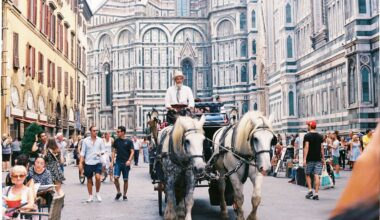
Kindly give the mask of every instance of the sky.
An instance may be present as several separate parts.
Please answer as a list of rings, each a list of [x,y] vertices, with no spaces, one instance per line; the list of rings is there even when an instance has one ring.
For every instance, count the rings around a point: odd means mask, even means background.
[[[92,11],[94,12],[94,10],[104,1],[102,0],[87,0],[87,2],[89,5]]]

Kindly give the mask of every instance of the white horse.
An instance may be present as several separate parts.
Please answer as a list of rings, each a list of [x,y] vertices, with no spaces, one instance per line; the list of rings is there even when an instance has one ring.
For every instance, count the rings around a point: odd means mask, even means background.
[[[194,203],[193,196],[196,180],[195,175],[203,174],[205,169],[205,165],[203,154],[203,142],[205,138],[203,129],[203,125],[205,121],[205,117],[203,115],[199,121],[189,117],[178,117],[173,127],[168,127],[159,132],[159,143],[162,143],[162,150],[163,160],[162,158],[163,169],[165,176],[165,188],[167,199],[167,205],[165,210],[164,219],[176,219],[177,217],[184,218],[187,220],[191,220],[191,211]]]
[[[244,215],[242,207],[244,201],[243,188],[245,180],[249,177],[253,185],[253,194],[251,200],[252,206],[252,210],[248,218],[250,220],[256,219],[256,212],[261,199],[261,187],[263,176],[271,168],[270,157],[270,151],[271,143],[275,135],[273,134],[270,121],[259,112],[251,111],[246,113],[238,123],[234,125],[221,128],[215,132],[213,139],[214,143],[218,143],[214,147],[216,155],[215,168],[220,174],[219,183],[220,200],[221,213],[223,218],[228,218],[225,196],[226,180],[229,175],[229,180],[231,181],[234,193],[234,203],[238,220],[244,219]],[[222,149],[218,144],[230,150]]]

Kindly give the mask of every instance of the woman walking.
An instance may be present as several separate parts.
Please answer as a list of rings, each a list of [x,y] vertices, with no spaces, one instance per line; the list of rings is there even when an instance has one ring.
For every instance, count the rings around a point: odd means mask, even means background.
[[[142,144],[141,144],[143,152],[144,163],[149,163],[149,152],[148,150],[149,142],[145,136],[144,138]]]
[[[103,142],[104,140],[105,151],[103,156],[102,154],[102,160],[103,172],[107,172],[110,166],[111,160],[112,148],[114,141],[109,132],[105,132],[107,133],[104,133],[104,137]],[[112,168],[109,173],[111,183],[113,180],[113,175]]]
[[[56,185],[56,190],[58,195],[62,195],[61,185],[62,183],[65,179],[61,169],[60,168],[60,154],[61,152],[54,138],[49,138],[47,145],[47,151],[46,160],[46,168],[50,171],[52,178],[53,183]]]

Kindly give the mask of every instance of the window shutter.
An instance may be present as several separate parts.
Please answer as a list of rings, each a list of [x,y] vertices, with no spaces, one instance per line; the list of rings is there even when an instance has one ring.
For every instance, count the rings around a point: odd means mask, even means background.
[[[70,77],[70,98],[73,99],[73,77]]]
[[[38,76],[38,81],[39,83],[43,83],[43,76],[44,64],[44,60],[43,60],[44,58],[41,52],[39,52],[38,55],[38,69],[39,67]]]
[[[58,92],[61,92],[62,90],[62,83],[61,85],[62,81],[62,68],[60,67],[58,67],[57,79],[58,83],[57,88],[58,88]]]
[[[44,6],[43,4],[43,0],[40,0],[40,23],[39,21],[40,31],[43,33],[44,32],[43,27],[43,18],[44,20],[43,15]]]
[[[65,72],[65,90],[64,93],[66,97],[68,94],[68,72]]]
[[[81,89],[81,83],[82,82],[78,81],[77,88],[77,94],[76,92],[77,96],[77,103],[80,103],[81,97],[81,91],[80,93]]]
[[[33,80],[35,77],[35,71],[36,73],[35,68],[35,62],[36,64],[35,59],[35,49],[33,46],[31,49],[31,54],[32,52],[31,57],[31,62],[32,60],[31,69],[31,74]]]
[[[37,0],[33,0],[33,24],[35,24],[36,26],[37,22]]]
[[[82,99],[82,103],[83,107],[85,104],[86,98],[85,100],[86,92],[85,94],[86,90],[85,92],[86,87],[85,86],[85,82],[83,82],[82,88],[83,86],[82,91],[83,96]]]
[[[51,64],[50,60],[47,60],[47,86],[50,87],[51,85],[51,76],[50,73],[51,75],[50,70],[51,72],[50,66],[50,62]]]
[[[31,13],[30,14],[31,9],[31,5],[30,2],[34,0],[27,0],[27,19],[30,20],[32,19],[30,19]]]
[[[30,57],[30,51],[29,53],[30,48],[29,43],[27,43],[26,48],[26,69],[25,67],[26,71],[25,69],[26,73],[26,76],[29,76],[30,74],[30,68],[29,70],[30,66],[30,59],[29,61]]]
[[[19,39],[18,33],[15,33],[14,31],[13,36],[13,67],[15,68],[19,68],[19,51],[18,46],[19,42],[18,38]]]
[[[45,8],[45,35],[48,36],[49,36],[50,21],[49,12],[49,7],[46,3]]]
[[[52,63],[52,88],[55,88],[55,63]]]

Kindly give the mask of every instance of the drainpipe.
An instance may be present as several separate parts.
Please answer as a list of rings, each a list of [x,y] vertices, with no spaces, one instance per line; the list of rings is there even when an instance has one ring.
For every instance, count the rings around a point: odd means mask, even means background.
[[[7,26],[6,22],[7,12],[4,7],[4,5],[8,2],[7,0],[3,0],[0,7],[2,13],[1,20],[1,29],[0,38],[1,40],[0,45],[2,49],[2,54],[0,59],[1,63],[1,100],[0,104],[1,114],[0,119],[1,123],[0,130],[0,134],[2,134],[5,132],[8,121],[5,116],[6,112],[6,104],[7,76],[7,72],[6,74],[7,68],[7,63],[6,59],[7,49],[6,44],[7,46],[7,40],[6,36],[7,32]]]

